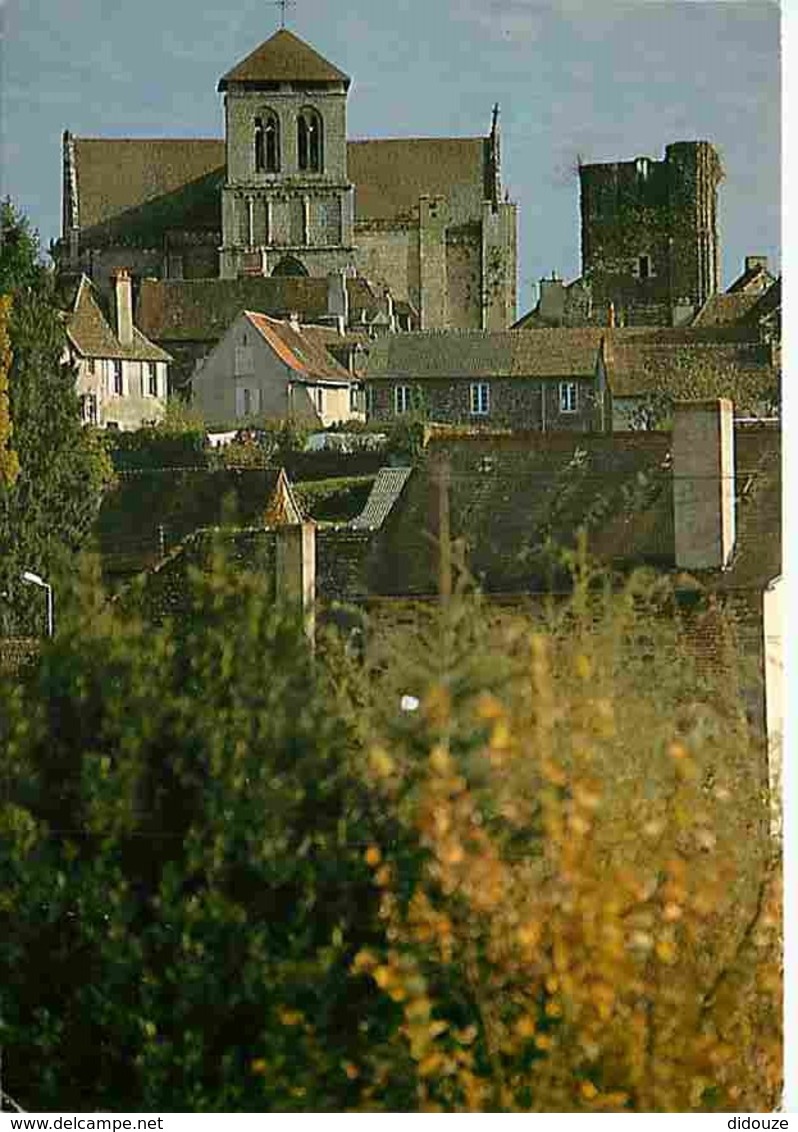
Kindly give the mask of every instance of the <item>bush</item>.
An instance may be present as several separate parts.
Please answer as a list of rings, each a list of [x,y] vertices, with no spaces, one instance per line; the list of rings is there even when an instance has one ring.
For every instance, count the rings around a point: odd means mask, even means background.
[[[574,599],[524,615],[459,596],[437,610],[407,610],[372,634],[361,670],[330,635],[311,658],[298,618],[269,604],[264,581],[217,565],[205,578],[196,574],[187,618],[156,628],[101,603],[92,588],[32,669],[2,688],[3,786],[0,807],[2,1005],[5,1087],[26,1108],[186,1111],[771,1111],[780,1090],[780,921],[777,880],[771,865],[758,748],[748,735],[730,672],[716,679],[697,669],[680,639],[668,588],[637,576],[615,596],[578,567]],[[418,711],[399,710],[405,695],[418,697]]]

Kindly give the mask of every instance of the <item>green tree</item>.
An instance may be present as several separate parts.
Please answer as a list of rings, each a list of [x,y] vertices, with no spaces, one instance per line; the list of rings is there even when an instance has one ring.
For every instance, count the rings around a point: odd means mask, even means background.
[[[261,580],[220,570],[194,580],[193,607],[182,623],[155,628],[89,600],[77,619],[66,622],[24,685],[3,689],[2,849],[1,959],[5,973],[0,1007],[6,1088],[24,1108],[193,1111],[340,1110],[355,1087],[344,1068],[363,1053],[367,1039],[347,970],[358,947],[372,940],[375,897],[361,852],[369,822],[369,796],[353,770],[351,707],[340,695],[343,665],[312,658],[297,618],[271,607]]]
[[[20,572],[29,569],[57,579],[66,569],[74,554],[86,542],[112,468],[96,433],[81,426],[73,366],[67,361],[67,338],[52,273],[39,261],[36,239],[8,202],[2,206],[3,242],[0,252],[0,277],[7,296],[3,308],[11,361],[8,370],[8,405],[11,420],[4,427],[7,460],[11,440],[18,467],[17,475],[0,477],[0,588],[7,596],[0,604],[0,630],[7,632],[33,631],[42,624],[41,597],[19,583]]]

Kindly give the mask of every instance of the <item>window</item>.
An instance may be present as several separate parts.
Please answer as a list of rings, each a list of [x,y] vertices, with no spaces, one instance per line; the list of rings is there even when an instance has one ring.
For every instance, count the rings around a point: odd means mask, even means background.
[[[374,414],[375,408],[374,388],[370,386],[367,386],[365,392],[365,397],[366,413],[369,418]]]
[[[354,384],[350,386],[350,412],[358,412],[362,410],[363,401],[362,392],[362,387]]]
[[[649,173],[649,167],[650,163],[648,158],[642,157],[636,160],[636,168],[638,176],[643,180],[647,180]]]
[[[316,407],[319,414],[322,414],[324,410],[324,389],[321,387],[317,387],[315,391]]]
[[[323,168],[323,150],[322,121],[320,115],[313,108],[305,108],[299,112],[297,127],[298,159],[299,169],[312,172],[321,172]]]
[[[647,254],[643,254],[638,257],[637,264],[637,274],[640,279],[647,279],[651,277],[653,273],[652,270],[651,257]]]
[[[490,410],[490,385],[486,382],[480,382],[478,383],[472,383],[470,387],[470,410],[473,415],[487,415]]]
[[[249,375],[254,373],[254,358],[253,347],[246,342],[246,336],[244,336],[241,344],[235,346],[235,358],[234,363],[236,376]]]
[[[280,169],[280,153],[279,120],[275,112],[270,110],[255,119],[254,137],[255,167],[255,172],[277,173]]]
[[[402,414],[410,411],[411,401],[411,390],[409,386],[405,385],[400,385],[395,387],[394,392],[394,408],[396,414]]]
[[[113,366],[113,384],[112,391],[114,395],[120,396],[124,395],[123,369],[123,362],[119,359],[114,359],[112,364]]]
[[[158,393],[157,366],[154,362],[147,363],[148,369],[147,379],[148,383],[148,393],[150,396],[157,397]]]
[[[89,358],[87,362],[87,367],[89,375],[94,375],[96,371],[96,362],[94,358]]]
[[[577,411],[577,384],[574,382],[561,382],[559,385],[559,407],[561,413],[572,413]]]
[[[97,397],[93,394],[86,394],[81,399],[81,412],[83,423],[95,426],[98,422]]]

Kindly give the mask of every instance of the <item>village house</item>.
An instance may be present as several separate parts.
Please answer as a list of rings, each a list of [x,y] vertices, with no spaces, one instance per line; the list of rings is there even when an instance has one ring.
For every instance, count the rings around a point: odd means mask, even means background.
[[[215,347],[197,366],[192,379],[191,404],[200,411],[207,423],[218,426],[286,420],[321,428],[348,421],[361,421],[365,418],[361,383],[330,354],[325,345],[328,332],[323,328],[303,327],[296,321],[275,319],[245,309],[233,322]]]
[[[77,369],[77,389],[84,423],[110,429],[133,430],[162,419],[166,406],[170,355],[147,338],[133,323],[130,274],[121,268],[114,274],[113,285],[112,319],[107,318],[89,279],[82,275],[78,278],[73,300],[66,319],[69,359]]]
[[[369,421],[385,423],[407,415],[434,422],[542,430],[601,431],[609,426],[609,409],[600,350],[602,331],[587,329],[530,332],[521,331],[431,331],[389,336],[371,345],[365,375]]]

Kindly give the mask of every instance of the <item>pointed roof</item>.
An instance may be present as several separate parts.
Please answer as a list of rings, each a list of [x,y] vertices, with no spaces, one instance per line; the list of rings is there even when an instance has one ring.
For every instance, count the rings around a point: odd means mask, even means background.
[[[124,346],[119,340],[98,303],[90,280],[83,274],[78,284],[72,309],[68,314],[66,327],[68,337],[74,347],[83,357],[90,358],[144,360],[172,362],[171,355],[153,343],[134,326],[132,343]]]
[[[225,91],[232,82],[256,86],[262,84],[298,81],[313,83],[343,83],[347,89],[351,80],[348,76],[323,57],[313,48],[284,27],[259,46],[219,80],[218,91]]]
[[[302,329],[294,326],[290,322],[270,318],[264,314],[245,310],[243,315],[276,354],[293,372],[294,378],[304,381],[338,385],[351,384],[353,376],[337,362],[317,337],[303,333]]]

